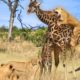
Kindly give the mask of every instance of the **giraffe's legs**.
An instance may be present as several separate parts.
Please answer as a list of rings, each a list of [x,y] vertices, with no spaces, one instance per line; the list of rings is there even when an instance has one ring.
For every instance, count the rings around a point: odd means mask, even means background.
[[[50,76],[52,65],[52,59],[49,59],[49,61],[46,65],[46,61],[42,60],[40,64],[40,79],[38,80],[42,80],[43,77],[41,76],[45,76],[48,71],[49,76]]]
[[[64,72],[65,75],[65,80],[68,80],[67,68],[67,63],[66,59],[67,55],[66,57],[67,50],[65,49],[64,49],[63,53],[62,57],[63,56],[62,62],[63,60],[63,67],[65,68],[65,72],[64,70],[65,73]]]
[[[65,60],[65,64],[64,62],[63,66],[65,69],[64,73],[65,71],[65,80],[68,80],[67,76],[68,78],[67,69],[67,62]]]
[[[49,60],[48,68],[48,72],[49,80],[51,80],[51,76],[52,64],[52,55]]]
[[[53,80],[56,80],[57,71],[58,66],[56,67],[55,65],[54,67],[54,71]]]
[[[45,76],[47,72],[48,73],[50,74],[51,73],[52,63],[52,56],[51,52],[52,54],[52,49],[50,47],[50,45],[49,47],[46,43],[43,47],[41,58],[40,67],[40,76],[41,78],[44,74]]]
[[[43,60],[39,63],[40,65],[40,76],[39,80],[42,80],[42,77],[45,73],[46,69],[45,65],[45,61]]]
[[[73,46],[71,49],[71,57],[70,57],[72,64],[73,75],[75,80],[76,80],[77,76],[76,78],[76,75],[74,67],[74,62],[72,57],[73,57],[75,52],[75,48]]]
[[[50,55],[48,59],[49,59],[47,64],[48,66],[48,72],[51,73],[52,65],[52,55]]]
[[[57,45],[54,45],[54,57],[55,63],[54,74],[53,79],[55,80],[56,78],[57,70],[59,63],[59,51],[60,53],[59,48]]]

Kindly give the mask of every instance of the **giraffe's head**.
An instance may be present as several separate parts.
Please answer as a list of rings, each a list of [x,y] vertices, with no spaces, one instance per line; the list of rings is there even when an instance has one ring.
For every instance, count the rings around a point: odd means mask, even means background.
[[[40,3],[35,0],[30,0],[30,4],[29,4],[27,12],[30,13],[36,12],[35,11],[38,6],[39,8]]]

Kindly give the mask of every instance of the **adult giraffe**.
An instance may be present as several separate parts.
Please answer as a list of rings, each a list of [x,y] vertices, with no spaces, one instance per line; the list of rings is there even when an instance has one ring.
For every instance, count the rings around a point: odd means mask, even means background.
[[[59,47],[59,51],[63,52],[64,54],[65,59],[66,57],[66,50],[64,50],[68,47],[72,48],[71,47],[70,44],[71,36],[73,32],[73,27],[69,27],[69,26],[73,26],[74,25],[67,24],[63,24],[59,25],[61,24],[58,25],[58,22],[61,21],[61,15],[57,14],[59,13],[55,11],[44,11],[40,9],[40,4],[34,0],[35,1],[30,0],[29,9],[28,8],[28,13],[32,13],[35,12],[39,19],[43,22],[48,25],[48,29],[47,36],[49,36],[45,39],[47,40],[45,46],[44,44],[41,56],[42,60],[41,63],[40,62],[42,69],[41,70],[42,72],[44,67],[45,69],[45,64],[48,63],[46,64],[50,67],[48,67],[49,71],[51,71],[50,68],[51,70],[52,60],[51,58],[53,57],[51,56],[52,48],[53,46],[54,54],[56,56],[54,56],[56,69],[59,63],[59,52],[57,50]],[[65,64],[64,62],[64,66],[65,68]],[[67,80],[67,78],[65,79]]]

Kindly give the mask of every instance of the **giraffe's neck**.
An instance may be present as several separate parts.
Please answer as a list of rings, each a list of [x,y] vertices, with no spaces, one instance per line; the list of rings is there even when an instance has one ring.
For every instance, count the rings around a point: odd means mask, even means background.
[[[36,14],[41,21],[46,24],[49,25],[52,23],[52,19],[51,15],[48,14],[53,12],[49,11],[44,11],[42,10],[38,7],[37,7],[35,13],[36,11]]]

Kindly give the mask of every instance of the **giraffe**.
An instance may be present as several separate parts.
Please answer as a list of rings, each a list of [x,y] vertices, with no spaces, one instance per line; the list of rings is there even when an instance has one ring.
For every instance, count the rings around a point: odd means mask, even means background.
[[[70,42],[71,40],[71,36],[73,32],[74,27],[72,26],[74,25],[68,24],[64,24],[58,25],[58,22],[61,21],[60,17],[61,17],[58,13],[58,12],[53,11],[55,12],[49,11],[44,11],[40,9],[40,4],[35,0],[34,1],[30,0],[29,9],[28,8],[28,13],[33,13],[35,12],[39,19],[43,22],[48,25],[48,29],[46,37],[46,41],[43,47],[41,57],[42,59],[40,63],[41,69],[41,73],[43,72],[43,68],[46,69],[46,63],[48,66],[48,70],[51,71],[52,61],[52,54],[51,56],[52,50],[54,50],[54,54],[55,66],[57,69],[59,62],[59,53],[60,55],[59,50],[61,53],[62,51],[64,55],[62,56],[64,56],[64,60],[63,59],[64,65],[63,64],[64,68],[66,64],[64,61],[65,60],[66,56],[66,48],[69,48],[67,47],[71,48]],[[68,27],[71,26],[73,27]],[[65,79],[67,80],[67,78]]]
[[[40,20],[44,23],[48,25],[48,27],[51,27],[53,24],[53,20],[55,22],[57,18],[58,22],[60,19],[60,14],[59,16],[57,12],[49,11],[45,11],[41,9],[40,8],[40,2],[39,4],[36,0],[32,1],[34,0],[30,0],[29,8],[28,8],[27,12],[30,13],[36,13],[36,14]],[[46,43],[43,48],[42,54],[45,49],[46,47],[49,52],[51,50],[48,50],[49,47],[47,45],[47,43]],[[49,56],[49,57],[51,57],[51,53]],[[47,55],[48,53],[44,53]],[[53,59],[49,59],[51,60]],[[53,61],[49,61],[51,62]],[[48,29],[49,31],[49,28]],[[46,61],[47,61],[47,60],[46,59]],[[50,63],[50,64],[51,64],[52,63]],[[49,69],[49,71],[50,71],[50,70]],[[48,57],[48,56],[47,56],[47,57]]]
[[[70,45],[71,37],[72,33],[73,35],[73,25],[69,25],[61,24],[63,25],[58,25],[54,23],[53,27],[52,25],[50,29],[51,30],[48,30],[45,36],[46,36],[46,40],[43,46],[42,51],[41,58],[42,56],[41,67],[41,75],[44,69],[45,72],[47,67],[48,67],[48,71],[51,72],[52,64],[52,53],[54,50],[54,55],[55,65],[56,69],[55,68],[55,72],[57,68],[59,64],[59,57],[60,53],[64,52],[63,53],[62,56],[63,54],[63,67],[67,66],[66,65],[65,61],[66,59],[66,50],[72,47]],[[65,75],[66,77],[66,72]]]
[[[57,13],[52,11],[45,11],[41,9],[40,8],[40,3],[39,3],[35,0],[34,1],[30,0],[29,8],[28,8],[27,12],[30,13],[36,13],[37,16],[41,21],[49,26],[55,19],[56,18],[61,19],[59,17],[61,16],[57,14],[59,13]],[[54,17],[54,15],[55,15],[55,16]]]

